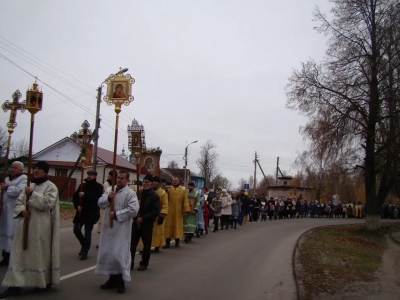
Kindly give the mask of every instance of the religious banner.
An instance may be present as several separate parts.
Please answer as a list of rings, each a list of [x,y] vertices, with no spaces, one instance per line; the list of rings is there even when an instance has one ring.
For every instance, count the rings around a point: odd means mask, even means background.
[[[190,212],[194,213],[195,212],[194,208],[195,209],[197,202],[197,198],[195,197],[188,196],[188,199],[190,208]]]
[[[150,174],[154,176],[159,176],[160,172],[160,158],[162,151],[158,148],[156,149],[149,149],[141,153],[140,162],[140,177]]]
[[[221,203],[222,207],[226,207],[227,206],[228,198],[229,197],[221,197]]]
[[[132,95],[132,84],[136,81],[128,74],[119,73],[113,74],[109,76],[105,82],[107,85],[107,92],[104,98],[108,105],[119,105],[123,104],[127,105],[135,99]]]

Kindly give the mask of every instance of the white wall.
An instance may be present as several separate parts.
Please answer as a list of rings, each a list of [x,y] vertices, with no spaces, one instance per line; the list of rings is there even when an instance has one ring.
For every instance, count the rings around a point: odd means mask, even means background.
[[[37,161],[41,160],[48,161],[55,161],[74,162],[76,161],[80,153],[80,147],[76,144],[68,140],[65,140],[51,148],[41,154],[35,155],[34,158]]]

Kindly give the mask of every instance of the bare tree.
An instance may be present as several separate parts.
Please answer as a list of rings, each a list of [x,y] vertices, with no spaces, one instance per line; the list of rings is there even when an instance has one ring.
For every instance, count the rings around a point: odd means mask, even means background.
[[[8,134],[7,130],[6,130],[1,127],[0,128],[0,146],[1,148],[0,153],[0,157],[5,156],[7,144],[8,138]]]
[[[250,189],[253,189],[254,187],[254,179],[253,175],[250,175],[249,178],[248,182]]]
[[[17,158],[22,156],[26,156],[28,155],[29,147],[28,143],[26,139],[22,139],[12,143],[13,154],[13,158]]]
[[[309,183],[311,183],[311,187],[315,189],[315,194],[316,200],[320,201],[322,196],[325,189],[326,179],[329,169],[335,161],[335,155],[331,154],[326,147],[322,145],[318,145],[314,150],[310,151],[305,151],[297,157],[295,161],[294,166],[300,169],[301,171],[306,173]]]
[[[217,165],[218,157],[218,153],[216,153],[214,149],[217,147],[211,140],[208,140],[201,148],[200,157],[196,162],[200,170],[200,174],[204,177],[205,181],[205,186],[208,186],[212,181],[212,180],[217,173],[218,172]]]
[[[326,59],[319,64],[312,60],[302,64],[301,70],[295,70],[290,78],[287,87],[287,107],[298,110],[310,119],[306,127],[313,143],[317,137],[329,146],[331,153],[351,150],[359,156],[353,166],[362,168],[364,176],[366,201],[368,208],[366,227],[376,231],[380,226],[380,213],[382,205],[393,186],[399,170],[399,153],[398,148],[399,134],[400,88],[399,84],[400,56],[400,4],[398,0],[333,0],[332,21],[317,9],[314,16],[321,24],[318,31],[329,36],[329,41]]]
[[[266,194],[268,190],[268,187],[274,185],[275,183],[275,176],[271,175],[266,175],[266,178],[263,177],[259,182],[257,185],[257,187],[256,191],[259,195],[264,194]]]
[[[247,180],[243,178],[241,178],[241,180],[240,178],[238,182],[238,186],[237,190],[239,191],[243,189],[244,189],[244,185],[247,184]]]
[[[229,179],[223,176],[221,175],[223,174],[219,174],[212,180],[213,186],[216,188],[223,188],[229,190],[231,190],[232,186],[231,180],[230,182]]]
[[[172,160],[168,162],[168,164],[167,168],[176,169],[180,168],[179,167],[177,162],[173,160]]]

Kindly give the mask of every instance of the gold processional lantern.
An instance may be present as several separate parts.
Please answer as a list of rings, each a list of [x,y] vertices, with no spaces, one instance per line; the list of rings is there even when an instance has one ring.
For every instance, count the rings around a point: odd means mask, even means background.
[[[31,179],[32,157],[33,140],[34,126],[34,115],[38,112],[42,110],[43,102],[43,95],[42,91],[39,91],[37,82],[35,81],[30,89],[27,90],[26,97],[26,103],[25,107],[31,114],[30,136],[29,143],[28,168],[28,176],[27,185],[29,188]],[[26,250],[28,246],[29,222],[29,218],[24,219],[23,234],[23,249]],[[29,211],[29,203],[27,200],[26,206],[26,210]]]
[[[37,112],[42,110],[43,100],[43,92],[38,90],[38,84],[35,82],[30,89],[27,90],[26,101],[26,103],[25,108],[32,114],[36,114]]]
[[[116,174],[116,165],[117,145],[118,137],[119,115],[122,105],[128,106],[134,99],[132,95],[132,86],[135,82],[135,78],[132,78],[130,74],[123,74],[128,69],[122,69],[115,74],[111,74],[105,81],[107,85],[107,93],[103,100],[109,105],[113,105],[116,107],[114,109],[116,114],[115,131],[114,145],[113,162],[113,174]],[[115,176],[113,176],[112,181],[112,190],[115,190]],[[114,201],[111,201],[110,213],[114,211]],[[109,223],[111,229],[113,226],[113,219],[109,218]]]

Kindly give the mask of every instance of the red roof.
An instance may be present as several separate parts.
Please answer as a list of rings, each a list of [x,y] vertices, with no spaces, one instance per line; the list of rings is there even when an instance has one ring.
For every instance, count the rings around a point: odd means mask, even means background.
[[[113,152],[102,148],[98,147],[97,154],[98,158],[102,160],[107,164],[109,165],[113,165]],[[136,171],[136,166],[127,160],[121,157],[117,154],[116,157],[116,164],[117,168],[122,168]]]

